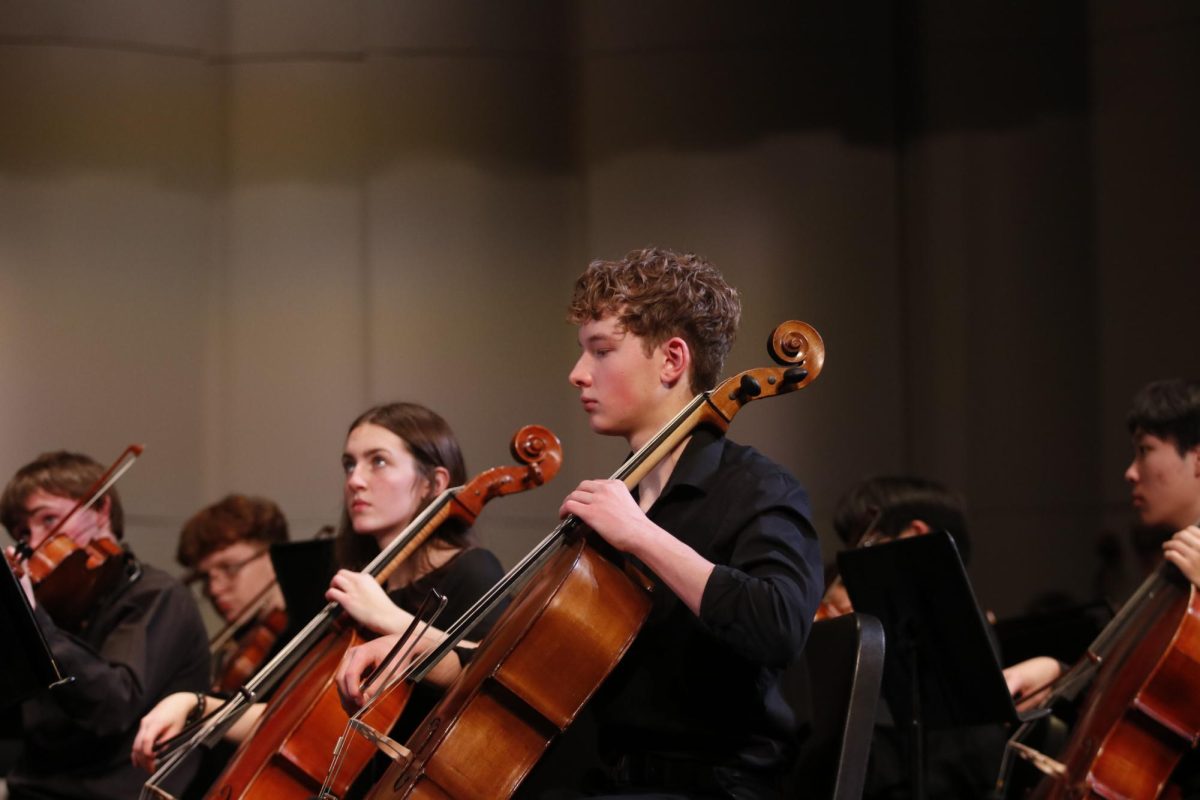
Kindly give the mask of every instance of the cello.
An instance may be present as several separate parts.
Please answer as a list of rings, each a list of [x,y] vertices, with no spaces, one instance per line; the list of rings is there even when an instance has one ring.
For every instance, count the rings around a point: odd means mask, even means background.
[[[1041,707],[1045,709],[1079,695],[1086,683],[1091,683],[1061,754],[1049,756],[1022,742],[1033,723],[1022,724],[1010,741],[1006,762],[1014,755],[1030,762],[1043,774],[1026,796],[1040,800],[1091,798],[1150,800],[1161,796],[1179,759],[1200,740],[1200,602],[1196,588],[1170,563],[1162,562],[1088,648],[1083,658],[1056,682]],[[1002,772],[998,788],[1003,792],[1007,769]]]
[[[483,641],[461,675],[403,748],[388,748],[394,761],[370,793],[370,798],[508,798],[513,794],[553,740],[573,722],[578,713],[633,643],[650,609],[650,581],[572,516],[566,518],[466,615],[447,632],[447,638],[417,663],[407,680],[418,681],[499,599],[521,590]],[[755,399],[781,395],[804,388],[818,376],[824,363],[824,345],[816,330],[804,322],[788,321],[775,328],[767,348],[779,366],[748,370],[697,396],[622,465],[613,476],[632,488],[702,424],[724,432],[741,407]]]
[[[182,748],[147,782],[142,796],[166,796],[157,785],[191,747],[215,740],[255,698],[286,677],[287,682],[274,694],[252,736],[242,743],[206,796],[224,798],[277,797],[310,798],[321,786],[331,754],[346,718],[332,680],[346,649],[362,641],[350,617],[335,603],[330,603],[288,646],[265,667]],[[562,460],[561,444],[551,431],[540,426],[528,425],[516,432],[510,448],[515,459],[525,466],[495,467],[476,476],[464,486],[448,489],[432,501],[366,569],[380,584],[442,524],[452,518],[472,523],[490,499],[535,488],[556,476]],[[347,769],[336,790],[343,793],[374,752],[368,744],[359,742],[346,753]],[[389,729],[403,710],[408,696],[397,693],[378,707],[370,722]]]

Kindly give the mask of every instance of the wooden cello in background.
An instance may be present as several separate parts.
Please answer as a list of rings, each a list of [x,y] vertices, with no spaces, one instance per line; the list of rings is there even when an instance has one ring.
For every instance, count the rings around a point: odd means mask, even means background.
[[[556,735],[564,731],[633,642],[650,608],[649,582],[573,517],[568,517],[449,633],[448,639],[418,664],[417,678],[464,634],[473,615],[485,613],[500,596],[524,586],[484,640],[462,673],[368,796],[372,798],[510,798]],[[696,397],[613,475],[631,488],[702,424],[724,431],[741,407],[753,399],[788,393],[807,386],[822,371],[825,347],[815,328],[793,320],[777,327],[769,342],[769,352],[781,366],[749,370]]]
[[[287,682],[275,693],[252,735],[244,741],[206,796],[220,798],[310,798],[320,789],[336,742],[347,720],[333,683],[336,668],[349,647],[362,642],[350,617],[336,603],[330,603],[292,642],[251,680],[229,704],[203,729],[193,735],[186,746],[193,747],[214,741],[234,721],[239,710],[286,677]],[[510,449],[522,466],[496,467],[481,473],[465,485],[442,492],[366,569],[380,584],[442,524],[453,517],[471,524],[490,499],[534,488],[557,475],[563,454],[557,437],[544,427],[531,425],[517,431]],[[342,794],[375,752],[369,744],[358,741],[346,754],[347,766],[335,791]],[[403,712],[408,695],[396,693],[378,707],[369,722],[387,731]],[[165,796],[156,786],[182,755],[176,753],[173,762],[162,767],[147,784],[142,796]]]
[[[1172,564],[1163,561],[1089,647],[1083,658],[1057,682],[1042,707],[1048,707],[1077,695],[1087,681],[1091,682],[1063,751],[1054,757],[1036,751],[1019,741],[1032,723],[1021,726],[1008,746],[1045,774],[1026,796],[1040,800],[1091,798],[1150,800],[1160,797],[1182,755],[1196,745],[1200,732],[1200,600],[1195,589]]]

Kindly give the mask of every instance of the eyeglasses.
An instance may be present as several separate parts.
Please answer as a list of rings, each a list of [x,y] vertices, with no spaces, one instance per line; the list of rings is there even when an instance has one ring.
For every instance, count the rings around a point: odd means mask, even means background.
[[[214,577],[219,576],[228,582],[234,579],[246,566],[267,554],[268,548],[262,548],[255,553],[239,561],[214,564],[209,570],[193,570],[186,579],[186,583],[191,584],[201,582],[210,583]]]

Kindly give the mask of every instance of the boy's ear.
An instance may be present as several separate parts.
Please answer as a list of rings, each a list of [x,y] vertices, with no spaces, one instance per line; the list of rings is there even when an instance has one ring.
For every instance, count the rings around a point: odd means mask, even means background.
[[[673,386],[680,380],[687,380],[692,358],[688,344],[680,337],[676,336],[669,339],[661,345],[664,358],[661,377],[664,385]]]

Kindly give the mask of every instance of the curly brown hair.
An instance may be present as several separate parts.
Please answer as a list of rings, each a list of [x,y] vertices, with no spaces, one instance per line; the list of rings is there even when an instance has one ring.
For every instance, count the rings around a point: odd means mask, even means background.
[[[568,312],[568,320],[577,326],[615,313],[620,327],[644,339],[646,352],[677,335],[687,343],[692,354],[691,390],[695,392],[707,391],[715,386],[735,336],[740,319],[741,309],[738,293],[706,259],[691,253],[681,254],[667,249],[646,248],[632,251],[618,261],[594,260],[576,282]]]
[[[0,521],[15,539],[24,540],[28,534],[26,527],[28,520],[25,504],[30,495],[39,489],[51,495],[76,500],[83,499],[105,472],[105,467],[87,455],[65,451],[42,453],[38,458],[18,470],[6,486],[0,499]],[[111,530],[118,539],[123,538],[123,508],[116,488],[109,488],[104,496],[110,499],[109,521]]]
[[[239,542],[261,542],[269,545],[288,541],[288,523],[279,506],[269,499],[232,494],[196,513],[183,525],[175,559],[184,567],[193,568],[209,555]]]

